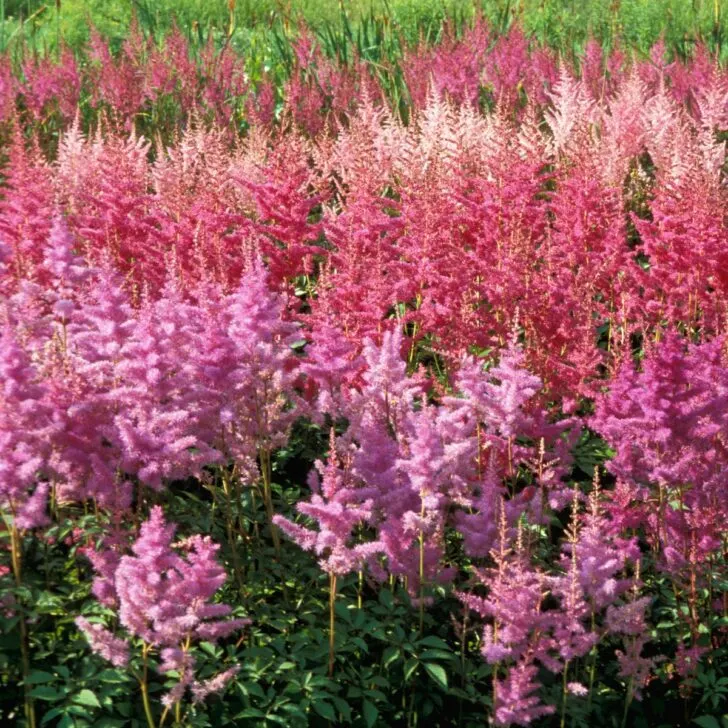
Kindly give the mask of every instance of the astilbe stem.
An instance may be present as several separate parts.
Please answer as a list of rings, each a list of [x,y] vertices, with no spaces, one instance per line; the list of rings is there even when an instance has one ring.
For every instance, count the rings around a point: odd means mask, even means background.
[[[30,660],[30,649],[28,629],[25,615],[21,614],[18,624],[21,654],[21,671],[24,688],[24,710],[28,728],[36,728],[36,716],[34,700],[31,694],[32,686],[29,681],[31,665]],[[22,583],[22,535],[14,522],[10,526],[11,552],[11,562],[16,588],[20,587]]]
[[[142,673],[139,679],[140,690],[142,695],[145,716],[148,724],[148,728],[156,728],[156,724],[154,718],[149,698],[148,685],[148,662],[149,646],[144,642],[142,649]]]
[[[335,608],[337,589],[337,575],[333,572],[329,574],[329,644],[328,671],[329,677],[332,677],[334,672],[336,639],[335,618]]]

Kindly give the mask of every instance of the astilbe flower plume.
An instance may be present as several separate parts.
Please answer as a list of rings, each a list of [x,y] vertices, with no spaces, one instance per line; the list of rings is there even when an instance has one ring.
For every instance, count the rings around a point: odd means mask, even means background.
[[[44,400],[45,390],[28,355],[21,346],[13,329],[6,325],[0,336],[0,380],[2,384],[0,403],[0,508],[12,514],[19,529],[30,529],[48,524],[47,501],[50,487],[47,478],[40,479],[49,457],[48,436],[51,427],[50,414]]]
[[[498,523],[497,507],[501,497],[507,497],[506,479],[514,479],[519,468],[528,468],[536,477],[535,484],[510,495],[503,503],[510,524],[514,523],[527,511],[534,520],[544,519],[546,507],[562,508],[568,500],[570,492],[562,480],[572,461],[570,450],[579,433],[576,418],[566,418],[552,424],[538,399],[543,382],[525,368],[525,357],[522,349],[513,338],[509,345],[501,351],[498,364],[485,371],[481,360],[464,356],[453,378],[453,388],[457,395],[443,397],[440,420],[451,441],[459,442],[463,455],[459,460],[459,478],[469,486],[457,501],[462,508],[455,513],[455,526],[464,536],[466,552],[474,556],[486,556],[495,543]],[[520,444],[517,438],[527,438],[538,445]],[[535,498],[535,488],[540,488],[542,498]]]
[[[151,511],[149,519],[142,524],[138,537],[131,547],[132,554],[121,555],[116,565],[113,579],[120,625],[126,632],[120,637],[101,625],[91,623],[81,616],[75,622],[86,635],[94,651],[119,666],[126,664],[138,639],[145,649],[158,649],[162,660],[159,672],[179,670],[180,680],[163,700],[168,707],[181,701],[188,686],[196,701],[213,692],[218,692],[234,674],[234,669],[224,671],[214,679],[200,683],[195,680],[195,659],[189,648],[196,641],[215,642],[250,624],[250,619],[223,619],[231,613],[229,605],[212,603],[212,598],[225,581],[227,575],[216,559],[217,546],[207,537],[196,535],[173,545],[175,525],[166,523],[161,507],[155,506]]]
[[[640,552],[636,537],[622,539],[617,532],[618,527],[604,512],[597,470],[594,480],[594,487],[588,498],[588,507],[586,513],[579,515],[576,511],[578,501],[575,501],[570,528],[570,538],[564,542],[560,565],[569,576],[577,580],[580,593],[588,603],[593,614],[600,612],[617,601],[634,583],[623,575],[627,566],[640,564]]]
[[[548,593],[546,574],[532,565],[519,535],[515,548],[511,548],[507,531],[505,511],[501,501],[498,545],[491,553],[496,565],[493,569],[476,571],[477,578],[489,588],[488,596],[484,598],[472,593],[457,592],[457,595],[466,606],[487,620],[484,627],[481,651],[487,662],[496,666],[494,681],[495,702],[494,711],[497,725],[527,725],[537,718],[554,712],[554,706],[545,705],[537,693],[541,687],[535,680],[539,663],[555,672],[560,672],[561,665],[554,655],[557,643],[552,634],[555,613],[543,609],[543,602]]]
[[[475,570],[475,576],[489,590],[486,598],[471,592],[456,592],[462,602],[485,619],[481,650],[486,661],[495,666],[495,718],[498,725],[527,725],[537,718],[554,711],[554,706],[543,705],[538,694],[541,686],[536,680],[539,667],[567,676],[574,661],[587,655],[602,640],[608,637],[624,638],[626,651],[617,651],[622,677],[634,679],[635,695],[639,697],[639,690],[650,678],[652,661],[640,655],[648,638],[643,616],[650,597],[638,597],[639,550],[635,539],[623,539],[615,533],[614,525],[600,508],[600,490],[596,477],[587,514],[579,515],[580,493],[573,491],[572,518],[561,547],[560,574],[534,565],[534,554],[526,545],[523,521],[519,522],[514,540],[507,519],[505,504],[501,494],[497,543],[489,552],[495,567]],[[566,694],[583,695],[590,692],[582,683],[571,682],[562,697],[565,706]],[[626,577],[628,564],[636,573],[631,579]]]
[[[719,340],[700,345],[690,345],[676,333],[670,332],[662,343],[650,347],[641,372],[627,362],[613,382],[610,392],[599,398],[592,425],[617,451],[606,467],[631,490],[634,509],[648,525],[651,537],[670,563],[669,549],[676,549],[696,563],[704,563],[719,546],[721,538],[716,528],[726,520],[728,446],[725,439],[728,428],[728,367],[724,364],[723,342]],[[679,500],[680,508],[654,506],[665,501],[668,495]],[[699,536],[691,555],[691,532]],[[621,517],[630,518],[628,509]],[[650,499],[651,492],[659,496]]]
[[[142,483],[159,491],[168,480],[198,473],[203,465],[218,461],[221,455],[202,439],[198,404],[205,394],[202,384],[196,380],[193,364],[185,354],[192,346],[197,337],[197,309],[185,302],[181,293],[170,282],[159,300],[151,302],[142,308],[132,334],[121,349],[117,372],[120,379],[113,391],[116,402],[125,404],[113,418],[122,452],[121,467],[124,472],[136,474]]]
[[[330,441],[330,450],[327,463],[317,462],[309,480],[313,494],[310,501],[297,503],[297,510],[319,524],[319,531],[314,531],[299,525],[280,515],[275,516],[274,523],[303,549],[313,551],[319,558],[319,563],[325,572],[339,576],[358,570],[366,560],[383,551],[383,544],[376,541],[355,543],[357,527],[363,527],[372,522],[372,510],[377,489],[358,486],[351,473],[350,463],[339,464],[336,452],[337,443],[332,430]]]
[[[629,681],[629,689],[628,700],[634,697],[641,699],[643,689],[650,681],[656,660],[642,655],[643,647],[649,639],[649,633],[645,618],[645,613],[651,602],[650,597],[646,597],[636,598],[621,605],[608,607],[606,617],[606,624],[611,633],[615,635],[623,635],[624,643],[624,650],[615,651],[620,668],[619,675]]]

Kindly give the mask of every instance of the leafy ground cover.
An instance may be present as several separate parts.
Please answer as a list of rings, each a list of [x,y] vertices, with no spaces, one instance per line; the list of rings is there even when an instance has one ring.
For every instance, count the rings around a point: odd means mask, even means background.
[[[339,54],[304,26],[280,50],[283,66],[256,70],[227,42],[196,45],[178,30],[161,44],[137,25],[117,50],[98,33],[75,52],[6,57],[0,69],[0,127],[4,158],[0,226],[0,507],[0,719],[23,726],[477,726],[723,726],[728,709],[726,528],[728,495],[728,239],[727,196],[728,73],[706,43],[680,58],[659,42],[644,56],[592,42],[565,58],[515,25],[507,32],[480,18],[442,33],[438,43],[401,41],[395,63]]]

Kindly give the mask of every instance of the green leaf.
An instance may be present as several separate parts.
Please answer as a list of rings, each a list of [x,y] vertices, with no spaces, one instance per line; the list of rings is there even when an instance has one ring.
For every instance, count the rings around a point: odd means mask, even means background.
[[[391,664],[398,659],[399,655],[399,650],[396,646],[391,646],[386,648],[383,654],[382,661],[382,665],[386,668]]]
[[[389,609],[392,609],[394,605],[394,601],[393,596],[391,591],[384,589],[379,594],[379,601],[381,604]]]
[[[44,671],[37,670],[30,673],[30,675],[26,678],[25,683],[28,684],[35,684],[51,682],[56,679],[54,675],[48,672]]]
[[[712,716],[708,715],[704,715],[694,719],[692,721],[703,728],[721,728],[720,724],[716,718]]]
[[[441,665],[433,663],[424,663],[425,669],[432,679],[440,685],[445,691],[448,687],[448,682],[446,670]]]
[[[55,708],[45,712],[41,720],[41,725],[45,725],[52,720],[57,717],[65,714],[64,710],[59,708]]]
[[[73,702],[80,705],[99,708],[102,707],[94,692],[88,689],[83,689],[78,694],[73,697]]]
[[[221,653],[222,652],[218,646],[212,643],[204,641],[206,642],[200,642],[199,645],[200,649],[208,654],[214,658],[218,658]]]
[[[444,650],[450,650],[449,644],[442,639],[436,636],[432,635],[428,635],[419,640],[418,640],[417,644],[420,646],[443,649]]]
[[[378,710],[376,706],[371,702],[365,699],[363,702],[363,706],[362,710],[364,719],[368,728],[372,728],[376,723],[378,716]]]
[[[332,721],[336,721],[336,715],[334,710],[332,706],[328,703],[324,701],[317,701],[312,704],[313,709],[321,716],[326,719]]]
[[[416,669],[420,662],[416,659],[410,659],[405,663],[404,670],[404,680],[409,681]]]
[[[456,656],[451,652],[439,649],[427,649],[419,655],[422,661],[436,660],[452,661]]]
[[[30,696],[38,699],[52,702],[60,700],[65,697],[65,692],[46,685],[41,685],[30,691]]]
[[[351,709],[348,703],[344,700],[336,696],[331,696],[330,700],[332,700],[334,704],[336,709],[340,715],[344,722],[351,723]]]
[[[235,716],[235,719],[246,718],[266,718],[266,714],[260,710],[252,708],[247,708]]]
[[[106,669],[97,674],[97,680],[101,682],[110,683],[126,683],[129,679],[126,673],[122,672],[121,670]]]

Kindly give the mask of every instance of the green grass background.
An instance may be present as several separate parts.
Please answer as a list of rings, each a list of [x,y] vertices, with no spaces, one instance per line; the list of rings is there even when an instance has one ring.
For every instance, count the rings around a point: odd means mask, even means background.
[[[272,63],[281,52],[281,41],[292,35],[303,20],[319,35],[327,52],[349,58],[354,47],[366,58],[395,60],[404,42],[412,43],[422,37],[435,41],[441,32],[444,19],[460,30],[480,10],[499,31],[518,21],[529,34],[566,54],[578,53],[591,35],[610,47],[619,44],[643,53],[663,35],[668,48],[682,56],[689,55],[697,40],[704,40],[724,61],[728,59],[728,0],[237,0],[232,4],[225,0],[0,0],[0,49],[8,48],[14,53],[51,52],[61,41],[78,49],[88,37],[89,22],[117,44],[122,41],[135,14],[144,32],[161,39],[176,22],[195,45],[206,43],[211,33],[217,43],[228,42],[255,66]]]

